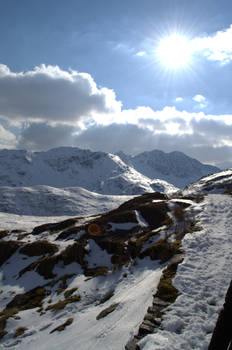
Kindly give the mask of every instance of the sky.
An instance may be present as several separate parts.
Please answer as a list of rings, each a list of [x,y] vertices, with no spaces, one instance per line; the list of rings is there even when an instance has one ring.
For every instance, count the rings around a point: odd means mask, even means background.
[[[65,0],[0,0],[0,148],[25,149],[32,151],[40,151],[62,146],[71,146],[90,149],[96,151],[116,152],[121,150],[129,155],[157,149],[167,152],[180,151],[205,163],[216,165],[221,168],[232,167],[232,60],[232,4],[230,0],[155,0]]]

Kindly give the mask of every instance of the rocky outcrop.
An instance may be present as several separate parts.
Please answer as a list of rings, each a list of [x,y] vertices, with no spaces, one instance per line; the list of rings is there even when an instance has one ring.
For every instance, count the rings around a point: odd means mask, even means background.
[[[21,243],[16,241],[5,241],[1,240],[0,243],[0,266],[10,258],[16,251],[21,245]]]
[[[54,254],[58,251],[58,247],[56,245],[45,240],[38,240],[38,241],[24,245],[19,251],[22,254],[29,256],[37,256],[49,254],[50,255]]]

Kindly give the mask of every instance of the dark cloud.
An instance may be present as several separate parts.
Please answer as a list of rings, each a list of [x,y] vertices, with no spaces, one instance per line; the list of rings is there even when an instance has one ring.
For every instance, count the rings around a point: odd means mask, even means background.
[[[148,148],[151,143],[153,136],[153,134],[146,129],[140,128],[136,125],[130,124],[113,124],[106,126],[93,126],[84,131],[77,137],[74,144],[80,147],[89,148],[93,150],[97,150],[109,152],[116,152],[120,150],[124,151],[126,153],[132,154],[140,152],[143,148]]]
[[[228,146],[219,146],[215,147],[215,143],[220,139],[220,134],[217,135],[218,139],[216,140],[213,136],[208,138],[203,132],[200,132],[200,128],[192,134],[172,135],[162,132],[155,134],[150,129],[140,128],[139,126],[130,124],[112,124],[108,126],[93,126],[82,132],[75,140],[75,144],[76,146],[109,152],[116,152],[121,150],[129,154],[134,154],[155,149],[159,149],[167,152],[180,151],[205,163],[213,164],[222,168],[232,166],[232,147]]]
[[[37,151],[46,150],[57,147],[62,146],[71,146],[73,143],[73,138],[72,134],[75,130],[75,128],[71,126],[67,125],[60,125],[52,126],[45,123],[33,123],[26,127],[22,132],[17,145],[17,148],[30,150]]]
[[[160,130],[165,130],[165,126],[164,123],[163,123],[158,119],[146,118],[148,119],[141,118],[139,120],[138,118],[138,123],[145,126],[149,127],[150,125],[153,129]]]
[[[207,119],[201,119],[199,120],[193,120],[191,121],[191,125],[195,133],[199,133],[203,135],[209,139],[209,138],[213,138],[215,141],[219,141],[223,139],[227,139],[231,140],[232,130],[232,125],[228,125],[224,122],[219,120]]]
[[[80,73],[73,71],[63,71],[57,66],[48,66],[42,65],[31,71],[20,73],[12,73],[6,65],[0,65],[0,116],[12,119],[26,120],[24,119],[35,120],[63,121],[70,122],[77,121],[81,118],[91,116],[93,112],[102,113],[106,113],[120,111],[121,102],[117,102],[113,91],[106,88],[98,88],[90,75],[86,73]]]

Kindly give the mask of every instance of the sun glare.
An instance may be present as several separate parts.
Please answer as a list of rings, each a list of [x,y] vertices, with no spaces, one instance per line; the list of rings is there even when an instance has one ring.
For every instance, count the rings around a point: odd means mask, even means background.
[[[160,40],[160,43],[158,49],[158,58],[161,63],[168,69],[174,70],[175,69],[179,69],[187,66],[191,63],[192,51],[190,41],[187,37],[178,34],[174,34]]]

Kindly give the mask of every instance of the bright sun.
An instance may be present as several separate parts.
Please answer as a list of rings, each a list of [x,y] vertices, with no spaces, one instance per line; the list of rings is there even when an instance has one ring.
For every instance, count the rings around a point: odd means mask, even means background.
[[[184,35],[174,34],[160,40],[160,44],[158,48],[158,57],[160,62],[168,69],[174,70],[179,69],[185,67],[189,65],[191,61],[192,51],[191,47],[190,42]]]

